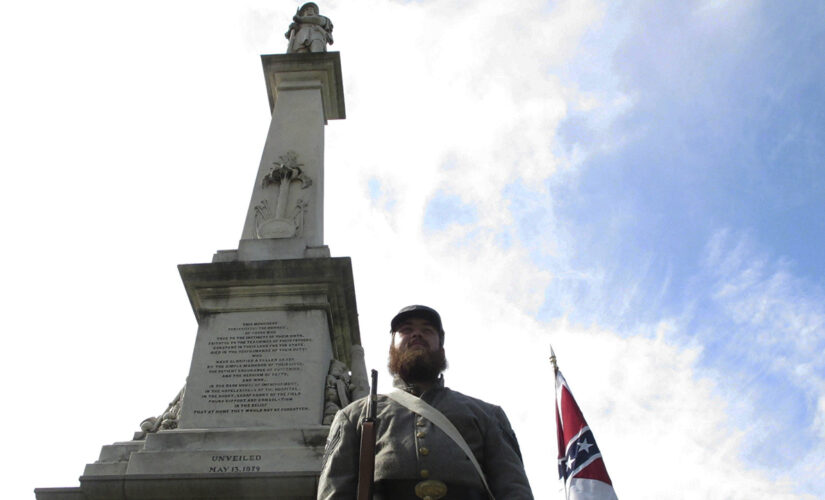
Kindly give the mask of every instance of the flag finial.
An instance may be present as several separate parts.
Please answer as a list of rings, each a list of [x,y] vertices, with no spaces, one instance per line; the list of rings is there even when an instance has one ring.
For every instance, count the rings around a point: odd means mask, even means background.
[[[557,362],[555,353],[553,349],[552,345],[550,345],[550,354],[551,354],[549,359],[553,367],[554,371],[555,372],[559,371],[558,370]]]

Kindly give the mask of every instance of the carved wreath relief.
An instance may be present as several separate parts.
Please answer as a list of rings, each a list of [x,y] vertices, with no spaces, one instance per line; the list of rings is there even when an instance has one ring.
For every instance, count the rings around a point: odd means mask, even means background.
[[[273,162],[273,166],[268,174],[263,177],[262,182],[263,193],[265,197],[255,207],[255,226],[257,238],[289,238],[301,235],[304,217],[308,204],[299,198],[288,214],[289,195],[292,183],[301,182],[301,189],[306,189],[312,185],[312,180],[304,174],[301,168],[303,164],[298,164],[296,152],[290,151],[279,157],[279,161]],[[273,203],[267,195],[268,188],[278,186],[277,196]]]

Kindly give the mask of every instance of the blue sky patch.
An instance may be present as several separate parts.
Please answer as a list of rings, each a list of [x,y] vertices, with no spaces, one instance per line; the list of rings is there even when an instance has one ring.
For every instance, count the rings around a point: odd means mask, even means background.
[[[427,205],[423,223],[425,230],[434,231],[441,231],[453,224],[466,225],[474,223],[477,219],[477,213],[475,207],[470,204],[465,204],[459,196],[448,194],[443,191],[438,191],[429,201]]]

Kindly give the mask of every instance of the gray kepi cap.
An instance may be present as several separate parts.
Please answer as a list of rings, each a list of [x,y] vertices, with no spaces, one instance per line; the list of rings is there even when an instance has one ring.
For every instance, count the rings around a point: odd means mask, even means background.
[[[397,328],[406,320],[410,318],[421,318],[426,320],[436,327],[443,337],[444,332],[440,316],[438,312],[432,308],[422,305],[412,305],[402,308],[392,319],[390,333],[397,331]]]

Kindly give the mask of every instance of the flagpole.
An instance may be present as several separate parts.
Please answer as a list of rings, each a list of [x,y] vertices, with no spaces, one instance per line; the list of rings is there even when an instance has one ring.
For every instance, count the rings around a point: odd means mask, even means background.
[[[553,385],[554,389],[554,402],[556,418],[556,429],[557,439],[559,443],[559,458],[556,460],[560,468],[562,463],[564,453],[561,442],[562,430],[560,426],[558,402],[558,386],[557,382],[558,376],[558,368],[556,355],[551,343],[550,348],[550,355],[549,360],[553,367],[554,373],[554,381]],[[564,499],[566,500],[568,496],[566,481],[562,481],[562,485],[561,490],[564,494]],[[561,480],[562,478],[561,468],[559,474]]]

